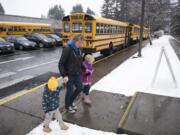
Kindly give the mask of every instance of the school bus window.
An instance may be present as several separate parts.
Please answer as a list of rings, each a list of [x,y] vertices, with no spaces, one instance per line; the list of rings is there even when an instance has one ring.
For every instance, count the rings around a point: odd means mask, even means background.
[[[104,27],[103,32],[105,35],[106,31],[106,26],[107,25],[103,24]]]
[[[96,25],[96,33],[99,34],[100,32],[100,24],[98,22]]]
[[[108,31],[108,25],[105,25],[105,32],[107,35]]]
[[[14,26],[12,31],[16,32],[17,31],[17,27],[15,26]]]
[[[122,27],[120,27],[119,32],[121,35],[122,33]]]
[[[85,23],[85,32],[89,33],[92,32],[92,24],[90,23]]]
[[[103,33],[104,27],[104,25],[102,23],[100,26],[100,33]]]
[[[123,28],[121,26],[120,31],[121,35],[123,32]]]
[[[114,26],[112,26],[112,31],[114,34],[115,31]]]
[[[107,25],[107,33],[109,33],[109,25]]]
[[[6,28],[2,27],[0,27],[0,32],[6,31]]]
[[[114,26],[112,26],[112,33],[114,33]]]
[[[119,32],[121,35],[121,27],[119,27]]]
[[[70,27],[69,23],[64,23],[64,32],[70,32]]]
[[[121,35],[122,31],[122,27],[119,27],[119,32]]]
[[[113,33],[113,26],[111,24],[111,33]]]
[[[11,27],[7,29],[9,30],[7,31],[12,31],[12,27]]]
[[[72,26],[72,32],[82,32],[82,23],[73,23]]]
[[[112,26],[112,33],[114,33],[114,26]]]
[[[114,29],[114,33],[116,33],[116,26],[114,26],[113,29]]]
[[[104,34],[106,34],[106,25],[104,23]]]
[[[107,33],[109,33],[109,25],[107,25]]]

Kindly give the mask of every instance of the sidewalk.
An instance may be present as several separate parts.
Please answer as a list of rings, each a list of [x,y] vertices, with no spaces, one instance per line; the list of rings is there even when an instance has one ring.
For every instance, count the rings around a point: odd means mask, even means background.
[[[168,56],[174,73],[176,78],[178,87],[180,87],[180,63],[173,49],[170,44],[169,39],[174,39],[170,36],[164,36],[160,38],[153,40],[153,44],[152,46],[148,45],[142,50],[142,57],[140,58],[132,58],[137,56],[137,54],[136,54],[130,58],[110,73],[104,77],[94,85],[93,84],[92,90],[94,89],[102,91],[123,94],[127,96],[132,96],[136,91],[161,95],[175,97],[180,97],[180,93],[179,88],[174,88],[174,83],[167,64],[165,60],[164,56],[163,56],[154,86],[152,88],[151,84],[155,71],[155,70],[160,53],[162,46],[164,46],[166,50]]]

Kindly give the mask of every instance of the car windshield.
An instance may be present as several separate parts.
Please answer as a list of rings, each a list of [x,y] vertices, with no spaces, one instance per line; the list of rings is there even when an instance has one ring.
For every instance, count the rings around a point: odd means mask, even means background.
[[[19,37],[18,36],[17,41],[29,41],[24,37]]]
[[[41,39],[47,38],[45,35],[41,34],[35,34],[35,36]]]
[[[60,38],[56,35],[50,34],[50,37],[52,37],[56,39],[58,39]]]
[[[5,40],[2,38],[0,38],[0,42],[4,42]]]

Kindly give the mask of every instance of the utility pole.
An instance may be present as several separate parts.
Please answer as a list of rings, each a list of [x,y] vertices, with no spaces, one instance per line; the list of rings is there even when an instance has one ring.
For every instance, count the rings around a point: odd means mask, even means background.
[[[142,41],[143,32],[144,22],[144,14],[145,4],[145,0],[142,0],[141,14],[141,20],[140,29],[140,33],[139,46],[138,53],[138,57],[139,57],[143,56],[141,55]]]

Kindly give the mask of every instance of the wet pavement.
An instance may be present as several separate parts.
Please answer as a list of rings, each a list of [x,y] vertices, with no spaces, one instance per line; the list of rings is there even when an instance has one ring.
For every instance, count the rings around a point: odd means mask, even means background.
[[[180,100],[179,98],[175,98],[162,96],[149,94],[141,93],[137,93],[137,95],[135,99],[128,110],[128,115],[125,115],[125,120],[124,118],[122,122],[121,120],[121,126],[119,126],[119,133],[123,131],[129,135],[179,135],[180,133],[180,119],[179,114],[180,110],[179,105],[180,107]]]
[[[3,55],[0,56],[0,90],[4,88],[15,84],[21,82],[25,80],[28,80],[38,76],[44,74],[48,72],[59,72],[58,69],[58,62],[61,55],[62,48],[61,47],[57,47],[55,48],[45,48],[37,50],[29,51],[18,51],[14,54],[6,55],[5,56]]]
[[[89,106],[81,102],[78,104],[78,110],[75,114],[71,114],[67,113],[63,116],[64,120],[70,122],[70,123],[74,123],[81,126],[86,127],[93,129],[106,131],[113,132],[117,133],[117,127],[120,120],[129,102],[130,98],[123,95],[118,94],[114,94],[105,92],[102,92],[94,90],[90,94],[92,101],[93,101],[92,106]]]
[[[13,85],[9,86],[5,88],[0,89],[0,99],[15,93],[23,90],[28,90],[32,88],[47,82],[49,77],[53,75],[54,76],[60,77],[58,76],[61,76],[57,73],[51,72],[47,72],[47,73],[37,76],[31,79],[25,80]]]
[[[1,119],[0,128],[0,135],[25,135],[25,134],[33,129],[35,125],[37,125],[41,123],[41,119],[32,117],[32,116],[25,114],[16,110],[12,109],[2,106],[0,106],[0,121]]]

